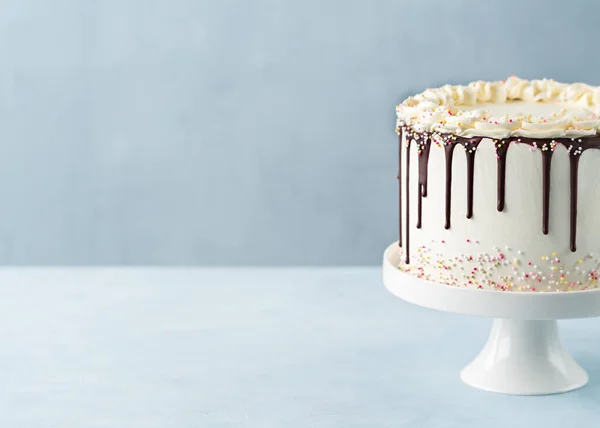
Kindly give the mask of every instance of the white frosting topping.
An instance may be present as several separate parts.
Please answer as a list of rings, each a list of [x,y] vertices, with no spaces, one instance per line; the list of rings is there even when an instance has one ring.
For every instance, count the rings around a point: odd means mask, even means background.
[[[600,131],[600,88],[581,83],[567,84],[547,79],[529,81],[512,76],[506,80],[493,82],[477,81],[464,86],[456,86],[446,85],[440,88],[430,89],[407,99],[396,108],[398,125],[405,124],[418,131],[446,133],[467,137],[479,136],[499,139],[514,136],[538,138],[580,137],[594,135]]]

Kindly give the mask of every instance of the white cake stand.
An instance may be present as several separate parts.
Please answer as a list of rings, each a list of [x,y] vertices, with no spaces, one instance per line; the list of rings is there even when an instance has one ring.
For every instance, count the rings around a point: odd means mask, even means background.
[[[461,373],[461,379],[470,386],[492,392],[523,395],[539,395],[566,392],[584,386],[588,380],[588,375],[561,345],[556,320],[600,316],[600,290],[552,293],[530,292],[509,292],[459,288],[419,279],[396,268],[400,263],[400,250],[396,241],[385,250],[383,264],[383,280],[386,287],[393,294],[411,303],[434,309],[457,313],[495,318],[490,336],[483,350]]]

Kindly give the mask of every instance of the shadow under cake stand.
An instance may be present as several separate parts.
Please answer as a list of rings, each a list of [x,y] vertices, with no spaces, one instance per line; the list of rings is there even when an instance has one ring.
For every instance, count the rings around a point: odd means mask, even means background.
[[[405,301],[428,308],[457,313],[495,318],[489,338],[481,353],[461,372],[461,379],[470,386],[492,392],[522,395],[539,395],[566,392],[584,386],[588,380],[587,372],[577,363],[560,343],[557,320],[600,316],[600,290],[565,292],[509,292],[490,290],[459,288],[417,278],[398,269],[401,259],[401,251],[396,241],[385,250],[383,262],[383,281],[388,290]]]

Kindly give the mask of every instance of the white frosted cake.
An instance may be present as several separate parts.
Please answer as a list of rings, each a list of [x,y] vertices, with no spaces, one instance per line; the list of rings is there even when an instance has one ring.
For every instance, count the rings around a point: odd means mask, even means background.
[[[399,268],[420,278],[455,286],[512,291],[568,291],[598,288],[600,253],[600,150],[587,150],[600,148],[600,88],[579,83],[567,84],[545,79],[528,81],[513,76],[504,81],[492,82],[477,81],[464,86],[445,86],[410,97],[397,107],[397,131],[400,137],[399,180],[400,235],[399,246],[403,261]]]

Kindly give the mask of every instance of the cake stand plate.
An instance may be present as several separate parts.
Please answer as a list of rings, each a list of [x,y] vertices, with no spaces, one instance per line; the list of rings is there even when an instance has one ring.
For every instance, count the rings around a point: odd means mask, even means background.
[[[539,292],[512,292],[459,288],[420,279],[399,270],[401,253],[397,241],[385,250],[383,262],[383,280],[386,287],[393,294],[411,303],[434,309],[457,313],[495,318],[490,336],[482,352],[461,373],[461,379],[469,385],[487,391],[509,394],[526,395],[539,395],[566,392],[584,386],[588,380],[588,375],[561,345],[558,332],[557,320],[600,316],[600,290],[543,293]]]

